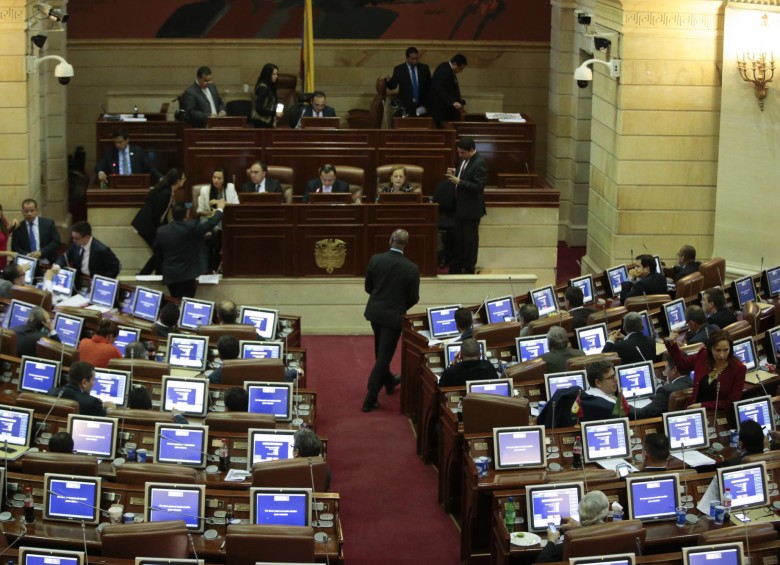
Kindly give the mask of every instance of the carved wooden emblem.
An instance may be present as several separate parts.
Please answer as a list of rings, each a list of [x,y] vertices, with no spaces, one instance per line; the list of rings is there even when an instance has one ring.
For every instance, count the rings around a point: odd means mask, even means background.
[[[344,241],[337,239],[324,239],[316,242],[314,251],[315,255],[315,260],[318,267],[325,270],[328,274],[332,274],[333,271],[342,267],[345,261],[347,250],[347,245]]]

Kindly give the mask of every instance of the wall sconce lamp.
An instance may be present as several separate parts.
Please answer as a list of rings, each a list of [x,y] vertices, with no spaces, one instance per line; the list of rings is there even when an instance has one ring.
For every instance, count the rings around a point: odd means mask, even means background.
[[[775,67],[774,57],[772,52],[758,52],[760,53],[743,54],[737,57],[737,67],[741,77],[745,82],[752,83],[754,87],[755,95],[758,100],[760,110],[764,112],[764,101],[767,95],[767,84],[773,80]],[[763,28],[767,26],[768,18],[765,13],[762,17],[762,22]]]

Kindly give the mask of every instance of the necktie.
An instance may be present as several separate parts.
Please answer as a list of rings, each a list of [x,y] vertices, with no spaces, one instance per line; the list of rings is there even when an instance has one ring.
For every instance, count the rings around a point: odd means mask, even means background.
[[[30,251],[33,252],[38,250],[38,245],[35,237],[34,228],[34,222],[28,222],[29,234]]]
[[[469,160],[465,160],[462,164],[458,174],[459,179],[461,177],[467,165],[468,161]]]
[[[127,148],[123,151],[122,160],[124,171],[121,173],[127,175],[132,174],[129,155],[129,148]]]
[[[78,258],[78,264],[76,267],[78,271],[81,271],[82,267],[83,257],[84,253],[84,249],[83,247],[79,247]]]
[[[256,192],[260,192],[261,190],[261,184],[257,184],[256,187]]]
[[[416,71],[416,67],[410,67],[413,95],[413,99],[416,103],[419,99],[418,84]]]

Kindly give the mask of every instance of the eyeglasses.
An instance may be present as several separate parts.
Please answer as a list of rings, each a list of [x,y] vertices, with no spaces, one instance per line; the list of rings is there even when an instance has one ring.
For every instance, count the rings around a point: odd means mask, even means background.
[[[617,377],[615,376],[617,375],[612,375],[608,377],[602,377],[601,380],[610,381],[615,381]]]

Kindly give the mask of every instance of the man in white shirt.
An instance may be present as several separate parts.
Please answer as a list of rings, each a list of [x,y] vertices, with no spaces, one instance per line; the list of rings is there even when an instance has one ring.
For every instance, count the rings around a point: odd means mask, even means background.
[[[261,161],[255,161],[247,171],[249,180],[242,185],[241,192],[247,192],[254,193],[258,192],[281,193],[283,188],[278,180],[267,177],[267,164]]]
[[[612,412],[615,404],[618,385],[616,372],[611,361],[595,361],[586,367],[586,375],[589,387],[586,394],[582,396],[583,421],[599,420],[612,418]]]
[[[225,106],[213,81],[213,74],[209,67],[203,66],[198,69],[196,75],[196,81],[186,89],[180,99],[180,108],[186,112],[186,120],[197,127],[205,128],[208,122],[208,118],[212,116],[226,116]]]

